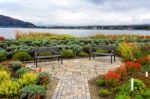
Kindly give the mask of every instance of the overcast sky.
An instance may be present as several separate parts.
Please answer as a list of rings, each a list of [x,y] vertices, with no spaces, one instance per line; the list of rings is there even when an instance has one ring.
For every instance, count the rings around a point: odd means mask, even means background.
[[[150,24],[150,0],[0,0],[0,14],[1,14],[9,16],[26,21],[32,22],[33,23],[37,25],[107,25],[128,24]]]

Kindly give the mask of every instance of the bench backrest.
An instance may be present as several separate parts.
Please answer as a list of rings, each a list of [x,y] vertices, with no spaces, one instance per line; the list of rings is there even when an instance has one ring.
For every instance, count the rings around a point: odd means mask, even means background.
[[[58,47],[40,47],[42,48],[38,48],[33,51],[35,52],[33,53],[38,54],[42,52],[45,52],[53,54],[60,54],[60,48]]]
[[[114,53],[116,51],[116,47],[115,46],[103,45],[101,46],[96,46],[92,47],[92,51],[101,50],[113,51]]]

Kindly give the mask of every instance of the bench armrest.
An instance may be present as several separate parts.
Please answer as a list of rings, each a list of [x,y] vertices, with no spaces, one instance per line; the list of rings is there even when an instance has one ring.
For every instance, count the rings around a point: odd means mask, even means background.
[[[92,47],[89,51],[90,55],[93,51],[93,48]]]
[[[38,56],[37,52],[35,50],[34,53],[34,58]]]

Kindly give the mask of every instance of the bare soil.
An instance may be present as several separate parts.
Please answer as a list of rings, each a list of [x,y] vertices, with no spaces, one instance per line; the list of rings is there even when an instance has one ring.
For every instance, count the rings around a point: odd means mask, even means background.
[[[48,84],[47,89],[46,99],[52,99],[53,94],[55,91],[56,87],[58,83],[58,80],[53,78],[51,78],[51,82]]]

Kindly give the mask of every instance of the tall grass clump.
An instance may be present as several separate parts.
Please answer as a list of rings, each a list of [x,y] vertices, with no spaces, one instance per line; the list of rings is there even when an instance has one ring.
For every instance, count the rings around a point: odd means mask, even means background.
[[[45,32],[26,32],[16,31],[15,39],[16,38],[18,40],[43,40],[41,39],[49,40],[53,39],[58,40],[65,40],[70,39],[74,39],[77,37],[67,34],[57,34]]]

